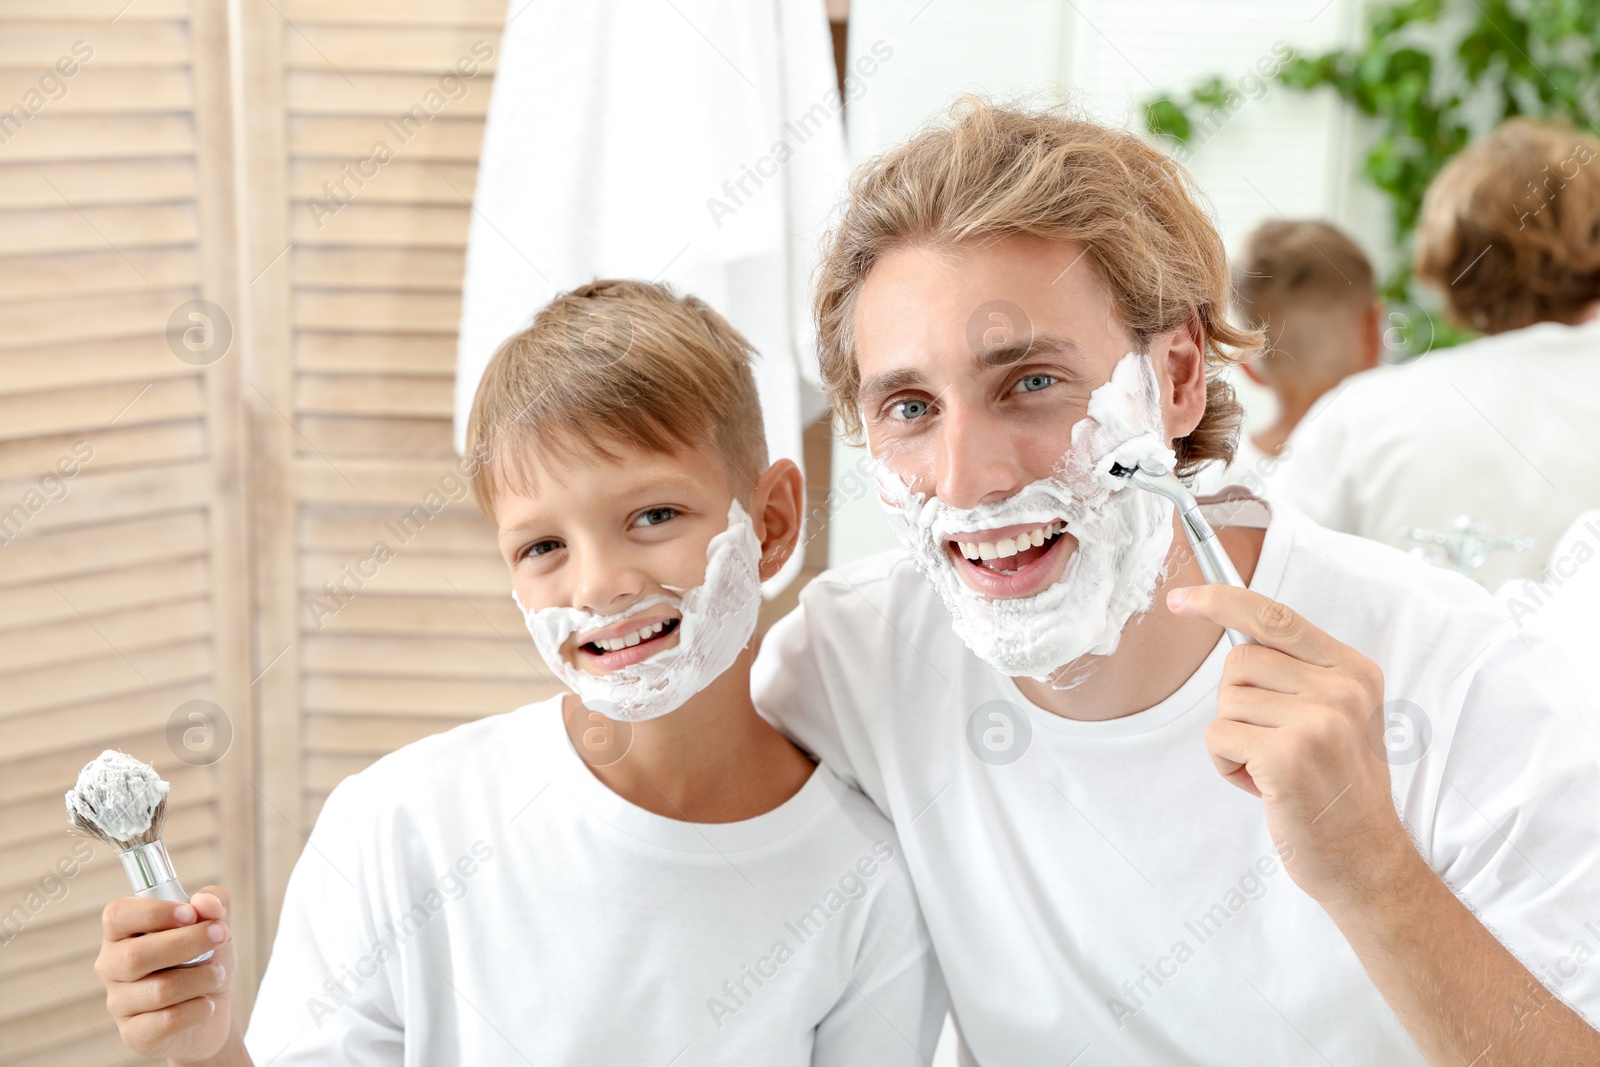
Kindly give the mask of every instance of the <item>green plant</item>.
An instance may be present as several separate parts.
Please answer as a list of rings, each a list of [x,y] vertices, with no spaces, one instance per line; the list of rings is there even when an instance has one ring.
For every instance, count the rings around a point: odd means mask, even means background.
[[[1444,164],[1473,137],[1514,114],[1560,118],[1592,131],[1600,124],[1600,0],[1407,0],[1370,7],[1362,40],[1355,47],[1287,60],[1270,77],[1293,90],[1330,89],[1372,122],[1376,138],[1363,163],[1362,174],[1388,197],[1399,264],[1383,282],[1386,299],[1414,302],[1409,248],[1426,188]],[[1177,144],[1188,145],[1209,116],[1230,105],[1230,90],[1221,78],[1213,76],[1181,95],[1156,97],[1144,106],[1145,127]],[[1437,346],[1466,337],[1441,329]]]

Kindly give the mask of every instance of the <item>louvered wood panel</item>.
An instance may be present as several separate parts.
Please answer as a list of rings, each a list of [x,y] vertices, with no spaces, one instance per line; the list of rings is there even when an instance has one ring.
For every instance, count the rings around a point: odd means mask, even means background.
[[[173,785],[166,837],[186,888],[222,881],[246,910],[254,910],[255,838],[249,781],[253,758],[247,634],[249,603],[237,349],[203,366],[179,357],[168,342],[169,319],[187,300],[204,299],[237,313],[226,7],[220,0],[0,1],[0,680],[0,1064],[141,1064],[120,1042],[93,970],[104,902],[130,890],[110,847],[69,837],[61,798],[83,764],[108,746],[153,762]],[[208,700],[230,717],[235,739],[225,756],[205,765],[169,740],[169,724],[181,705]],[[253,926],[239,931],[243,995],[249,998],[257,965]],[[78,61],[71,74],[38,89],[62,56]]]

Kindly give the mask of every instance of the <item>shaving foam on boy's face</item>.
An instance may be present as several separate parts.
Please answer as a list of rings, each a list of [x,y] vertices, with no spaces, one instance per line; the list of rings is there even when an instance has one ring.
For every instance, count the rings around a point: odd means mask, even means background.
[[[619,721],[643,721],[674,711],[732,666],[753,635],[761,600],[759,568],[762,550],[750,517],[735,498],[729,506],[727,529],[713,536],[707,546],[705,580],[691,589],[662,585],[665,592],[643,597],[617,613],[599,614],[562,605],[528,610],[514,589],[512,594],[540,654],[550,670],[590,708]],[[576,666],[580,653],[593,672]]]
[[[911,489],[896,473],[892,454],[874,455],[880,495],[893,529],[952,615],[955,631],[975,654],[1002,673],[1047,681],[1062,667],[1086,656],[1114,653],[1126,622],[1150,608],[1173,535],[1171,503],[1108,475],[1113,461],[1131,465],[1143,454],[1176,464],[1163,427],[1159,385],[1149,356],[1130,352],[1117,363],[1109,380],[1090,394],[1086,415],[1072,427],[1070,446],[1051,472],[1002,501],[961,509]],[[1061,576],[1040,590],[1034,577],[1058,569]]]

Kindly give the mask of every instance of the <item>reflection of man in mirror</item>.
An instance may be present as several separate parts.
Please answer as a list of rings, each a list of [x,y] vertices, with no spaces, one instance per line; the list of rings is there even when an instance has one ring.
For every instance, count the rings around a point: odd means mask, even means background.
[[[1465,521],[1502,548],[1487,554],[1472,575],[1491,590],[1512,579],[1538,578],[1561,534],[1584,509],[1600,506],[1600,474],[1592,455],[1592,437],[1600,421],[1600,214],[1600,140],[1556,125],[1515,118],[1450,162],[1428,189],[1416,238],[1416,276],[1442,293],[1451,318],[1486,336],[1453,349],[1428,353],[1414,363],[1357,376],[1314,409],[1288,443],[1295,457],[1281,485],[1288,499],[1324,525],[1404,547],[1450,535]]]

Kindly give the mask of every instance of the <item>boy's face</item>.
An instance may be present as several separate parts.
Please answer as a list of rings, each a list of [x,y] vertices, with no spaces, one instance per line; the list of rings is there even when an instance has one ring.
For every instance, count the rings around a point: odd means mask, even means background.
[[[860,290],[855,325],[862,416],[870,449],[912,492],[936,497],[954,509],[1002,502],[1053,471],[1072,443],[1073,427],[1086,416],[1090,395],[1110,380],[1114,368],[1137,344],[1117,320],[1108,290],[1081,244],[1014,235],[988,244],[936,248],[911,244],[886,255],[873,266]],[[1077,546],[1069,532],[1049,549],[1024,549],[1014,558],[968,560],[955,539],[945,546],[965,586],[981,595],[1003,599],[1029,597],[1061,580]],[[1153,337],[1147,351],[1159,386],[1162,420],[1171,441],[1192,431],[1204,410],[1203,352],[1190,332],[1181,329]],[[972,543],[999,542],[1026,530],[966,531]]]
[[[734,493],[723,465],[707,446],[668,456],[608,445],[619,457],[615,462],[601,457],[539,468],[529,495],[502,488],[494,499],[499,545],[521,604],[530,611],[561,606],[600,615],[630,615],[626,620],[569,637],[561,649],[562,658],[575,669],[597,676],[643,661],[677,644],[678,611],[661,604],[631,615],[629,606],[656,595],[669,595],[700,585],[706,576],[708,542],[726,529]]]

